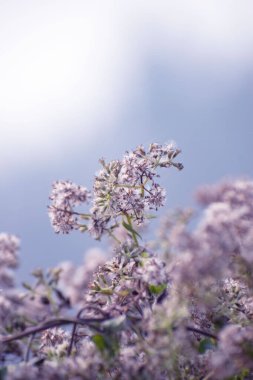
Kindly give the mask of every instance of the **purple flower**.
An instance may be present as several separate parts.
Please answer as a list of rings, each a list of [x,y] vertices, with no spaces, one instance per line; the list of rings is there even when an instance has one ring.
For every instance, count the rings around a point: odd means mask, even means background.
[[[58,181],[53,184],[53,188],[50,196],[50,200],[52,201],[51,205],[48,207],[49,211],[48,211],[51,223],[56,233],[69,233],[71,230],[80,228],[79,219],[80,214],[74,211],[74,207],[88,201],[90,197],[89,191],[84,187],[73,183],[69,181]]]
[[[20,246],[20,241],[15,235],[11,235],[6,233],[0,233],[0,267],[6,267],[15,268],[18,264],[17,251],[19,250]]]
[[[98,174],[95,179],[94,186],[94,191],[93,206],[91,210],[91,220],[88,229],[92,236],[99,239],[103,233],[115,227],[124,218],[131,218],[131,221],[137,224],[142,224],[146,218],[147,211],[154,209],[156,210],[165,204],[165,189],[160,186],[155,179],[159,177],[157,173],[158,168],[174,166],[182,170],[182,165],[174,162],[174,158],[181,152],[171,144],[165,145],[151,144],[147,153],[143,146],[138,146],[134,151],[126,152],[122,160],[114,160],[107,164],[104,160],[100,160],[103,168]]]

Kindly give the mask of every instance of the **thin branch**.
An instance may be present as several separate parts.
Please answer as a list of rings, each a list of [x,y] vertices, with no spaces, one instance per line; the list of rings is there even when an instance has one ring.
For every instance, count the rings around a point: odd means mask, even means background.
[[[31,327],[20,333],[3,337],[0,338],[0,342],[3,343],[8,343],[37,333],[51,328],[63,325],[74,324],[87,325],[91,325],[92,323],[101,322],[108,320],[108,318],[89,318],[85,319],[79,318],[81,319],[69,318],[68,317],[64,318],[52,319],[45,322],[34,327]]]
[[[202,335],[213,339],[218,340],[218,337],[217,336],[213,334],[202,330],[194,327],[188,326],[186,326],[186,330],[189,331],[197,333]]]
[[[106,230],[111,238],[112,238],[119,244],[121,244],[121,241],[109,230],[111,229],[106,229]]]
[[[33,341],[35,337],[36,333],[33,333],[30,337],[28,343],[27,349],[25,355],[25,359],[24,357],[25,362],[28,362],[29,361],[29,357],[32,344]]]
[[[73,348],[75,333],[76,335],[77,323],[74,323],[72,330],[70,343],[68,347],[67,354],[67,356],[70,356],[71,354],[72,348]],[[79,319],[80,318],[82,313],[85,309],[86,308],[82,308],[78,313],[77,315],[77,319]]]
[[[72,210],[62,209],[53,205],[52,206],[48,206],[48,208],[52,208],[56,210],[57,211],[63,212],[70,215],[73,214],[71,215],[76,215],[80,216],[83,215],[83,214]],[[86,215],[87,215],[89,214],[84,214]]]
[[[107,312],[105,312],[96,306],[88,305],[79,310],[78,314],[77,315],[77,320],[79,320],[83,312],[86,310],[92,309],[98,312],[104,316],[105,317],[103,320],[111,318]],[[74,340],[76,333],[78,323],[74,323],[71,334],[71,338],[69,346],[67,351],[67,355],[70,356],[73,348]]]

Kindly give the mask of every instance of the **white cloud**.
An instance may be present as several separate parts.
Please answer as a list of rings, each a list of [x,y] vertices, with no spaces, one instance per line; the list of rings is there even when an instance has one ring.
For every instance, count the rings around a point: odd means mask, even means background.
[[[43,156],[46,149],[49,156],[56,148],[60,149],[67,141],[74,128],[78,128],[78,119],[83,122],[87,144],[98,131],[96,127],[103,119],[107,124],[120,113],[134,85],[141,77],[145,58],[151,54],[155,54],[186,76],[191,67],[204,72],[214,71],[229,81],[240,80],[240,76],[252,67],[253,25],[251,19],[253,8],[253,1],[221,0],[127,1],[43,1],[17,1],[7,0],[0,3],[0,128],[1,132],[0,151],[0,160],[6,164],[34,156]]]

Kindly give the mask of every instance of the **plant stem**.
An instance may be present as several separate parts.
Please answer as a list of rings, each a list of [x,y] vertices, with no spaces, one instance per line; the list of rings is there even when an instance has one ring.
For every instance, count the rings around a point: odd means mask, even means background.
[[[92,325],[92,323],[101,322],[103,322],[111,318],[85,318],[87,319],[79,318],[69,318],[68,317],[64,318],[52,319],[45,322],[34,327],[31,327],[20,333],[3,337],[0,338],[0,343],[8,343],[37,333],[55,327],[63,325],[74,324],[88,325]]]
[[[135,232],[133,232],[135,231],[131,232],[133,239],[136,245],[139,246],[138,240]],[[127,221],[128,223],[132,229],[133,231],[133,227],[131,218],[127,213],[126,215]]]

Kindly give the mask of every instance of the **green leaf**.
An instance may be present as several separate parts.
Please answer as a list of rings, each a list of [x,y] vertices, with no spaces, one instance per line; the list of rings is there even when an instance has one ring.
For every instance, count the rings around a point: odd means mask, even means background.
[[[145,258],[149,258],[150,256],[151,255],[147,252],[145,251],[141,253],[141,257]]]
[[[111,288],[107,287],[108,288],[100,288],[100,293],[107,295],[113,295],[113,290]]]
[[[250,371],[246,368],[244,368],[241,373],[239,378],[240,380],[244,380],[248,375],[249,377]]]
[[[155,219],[158,217],[156,215],[148,214],[144,216],[147,218],[145,219]]]
[[[249,376],[250,372],[247,368],[244,368],[241,372],[240,374],[232,376],[226,379],[229,380],[244,380]]]
[[[123,220],[122,224],[128,231],[135,235],[136,235],[141,239],[142,239],[141,235],[135,230],[134,230],[132,226],[128,224],[124,221]]]
[[[201,340],[199,344],[198,350],[200,354],[204,354],[208,349],[212,349],[214,346],[211,339],[209,338],[205,338]]]
[[[84,220],[89,220],[91,217],[91,215],[89,214],[80,214],[80,218]]]
[[[106,348],[106,342],[103,336],[99,334],[97,334],[92,337],[92,340],[95,344],[99,351],[103,352]]]
[[[157,295],[161,294],[166,288],[168,286],[165,284],[158,284],[160,285],[149,284],[149,289],[152,294]]]
[[[86,225],[82,225],[79,227],[79,231],[82,232],[86,232],[88,228]]]
[[[22,286],[28,290],[32,291],[33,290],[32,286],[25,282],[22,282]]]

